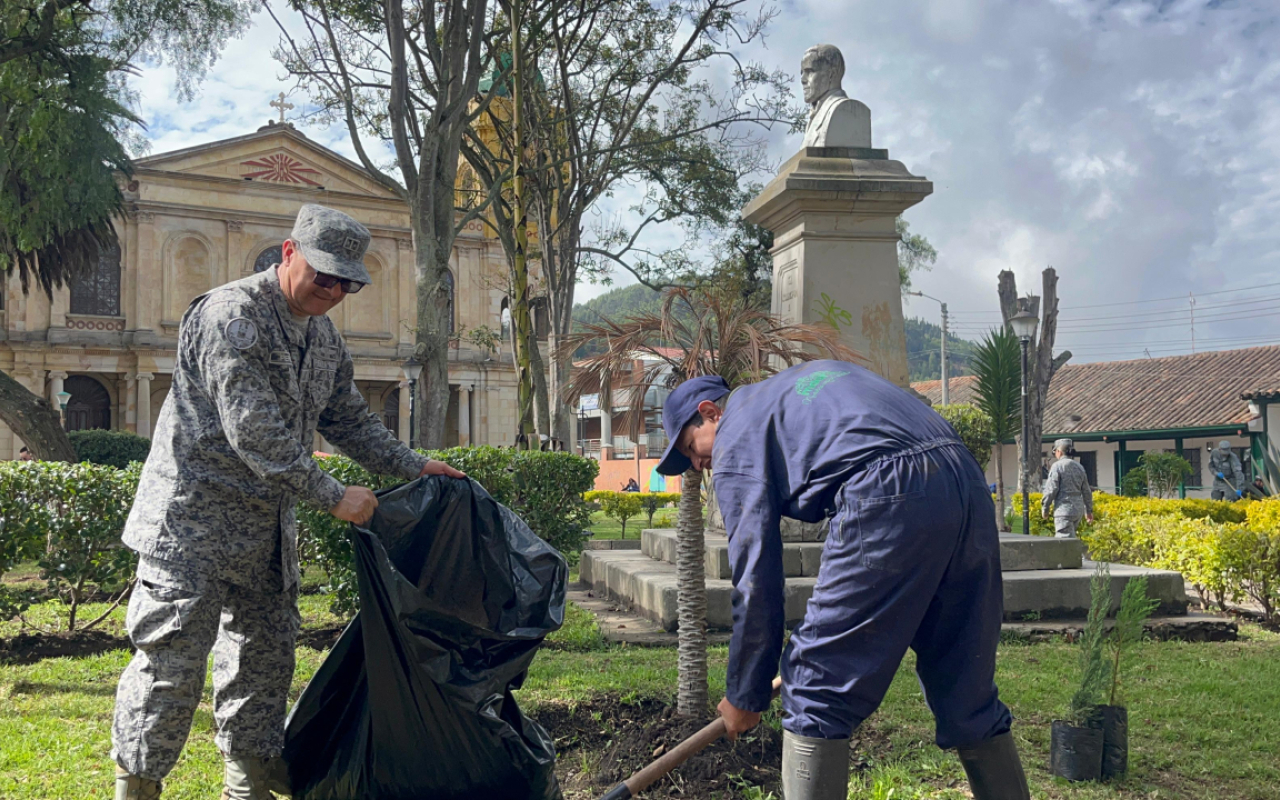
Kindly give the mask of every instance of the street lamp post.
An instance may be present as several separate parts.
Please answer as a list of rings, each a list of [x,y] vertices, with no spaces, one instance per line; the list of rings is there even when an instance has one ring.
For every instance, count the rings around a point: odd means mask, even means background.
[[[949,383],[947,349],[948,327],[948,317],[947,304],[938,299],[920,292],[911,291],[906,294],[933,300],[940,303],[941,311],[941,352],[940,356],[941,376],[941,402],[943,406],[949,405]]]
[[[65,430],[66,425],[65,412],[71,397],[70,393],[65,391],[59,391],[56,395],[59,407],[60,423]]]
[[[1030,295],[1017,300],[1017,313],[1008,320],[1014,333],[1019,339],[1021,346],[1021,461],[1020,479],[1022,484],[1023,503],[1022,516],[1022,534],[1030,534],[1029,491],[1030,464],[1029,459],[1029,425],[1028,360],[1029,346],[1035,336],[1038,323],[1038,313],[1039,297]]]
[[[410,424],[409,447],[414,450],[417,435],[416,414],[416,384],[423,367],[415,358],[411,357],[402,364],[403,372],[409,384],[410,400]]]

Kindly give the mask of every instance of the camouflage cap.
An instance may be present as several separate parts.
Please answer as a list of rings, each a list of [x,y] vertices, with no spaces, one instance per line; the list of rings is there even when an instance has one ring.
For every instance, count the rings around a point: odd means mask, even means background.
[[[1054,451],[1061,451],[1066,452],[1072,449],[1073,445],[1073,441],[1068,438],[1062,438],[1055,441],[1053,447]]]
[[[371,283],[372,279],[363,262],[371,237],[369,230],[353,218],[342,212],[315,204],[306,204],[299,211],[290,238],[312,267],[318,272],[367,284]]]

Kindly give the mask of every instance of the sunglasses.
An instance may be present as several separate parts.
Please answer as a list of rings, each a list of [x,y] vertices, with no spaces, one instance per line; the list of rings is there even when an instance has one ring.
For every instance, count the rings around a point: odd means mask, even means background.
[[[343,293],[348,295],[358,293],[365,285],[358,281],[350,279],[344,279],[317,271],[314,275],[313,282],[316,286],[327,289],[340,285]]]

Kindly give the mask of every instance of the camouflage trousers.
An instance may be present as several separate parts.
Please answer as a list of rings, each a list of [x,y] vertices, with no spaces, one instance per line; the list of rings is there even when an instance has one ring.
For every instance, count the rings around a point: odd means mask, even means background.
[[[128,604],[127,629],[137,652],[119,680],[114,717],[112,759],[131,774],[160,781],[172,770],[187,739],[193,715],[202,696],[209,656],[213,655],[213,701],[218,747],[226,755],[245,758],[278,756],[282,751],[287,697],[295,665],[294,649],[300,624],[295,585],[283,591],[240,586],[217,578],[192,577],[145,556],[139,566],[138,581]]]
[[[1073,538],[1077,536],[1077,528],[1079,521],[1083,518],[1082,515],[1068,514],[1055,514],[1054,518],[1055,528],[1055,538]]]

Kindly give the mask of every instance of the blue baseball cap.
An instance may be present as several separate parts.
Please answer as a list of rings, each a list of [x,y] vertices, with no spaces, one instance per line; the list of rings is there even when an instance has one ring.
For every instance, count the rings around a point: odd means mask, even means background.
[[[727,382],[719,376],[701,376],[686,381],[675,388],[667,398],[663,411],[663,426],[669,441],[661,460],[655,468],[659,474],[673,476],[682,474],[692,467],[692,462],[676,448],[676,443],[685,426],[699,416],[698,405],[704,401],[717,401],[731,392]]]

